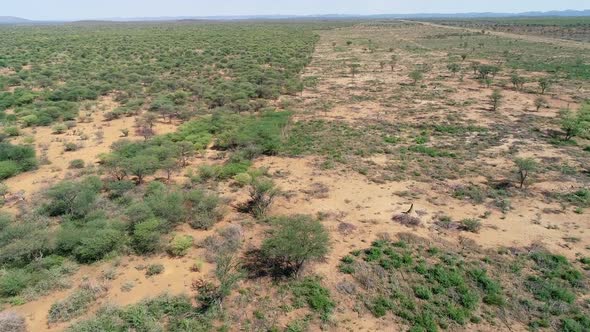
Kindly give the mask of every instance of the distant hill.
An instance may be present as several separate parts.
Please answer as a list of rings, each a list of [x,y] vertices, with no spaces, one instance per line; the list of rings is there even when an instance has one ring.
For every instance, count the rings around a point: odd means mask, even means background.
[[[209,20],[263,20],[308,19],[324,19],[328,20],[347,19],[395,19],[428,18],[487,18],[518,17],[575,17],[590,16],[590,9],[586,10],[572,10],[539,12],[507,13],[480,12],[478,13],[451,13],[447,14],[439,13],[390,14],[361,15],[345,14],[307,15],[253,15],[231,16],[190,16],[168,17],[151,17],[129,18],[109,18],[102,21],[109,21],[126,22],[142,21],[146,22],[153,21],[186,21]]]
[[[22,18],[18,17],[8,16],[0,16],[0,24],[14,24],[31,23],[32,21]]]
[[[139,17],[123,18],[119,17],[111,18],[95,18],[83,20],[74,20],[66,21],[60,20],[38,21],[30,20],[22,18],[9,16],[0,16],[0,24],[44,24],[73,22],[80,23],[97,23],[120,22],[154,22],[195,21],[220,20],[224,21],[229,20],[312,20],[316,19],[327,20],[352,19],[400,19],[453,18],[457,19],[462,18],[499,18],[522,17],[590,17],[590,9],[585,10],[571,10],[539,12],[503,13],[486,12],[468,13],[424,13],[402,14],[385,14],[365,15],[343,14],[307,15],[255,15],[221,16],[186,16],[164,17]]]

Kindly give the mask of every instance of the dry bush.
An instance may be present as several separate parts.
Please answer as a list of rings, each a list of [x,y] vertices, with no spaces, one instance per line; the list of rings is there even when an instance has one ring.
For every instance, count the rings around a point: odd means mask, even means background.
[[[311,197],[319,199],[328,197],[329,189],[329,187],[322,183],[316,182],[311,185],[311,188],[303,190],[302,191],[302,192],[311,196]]]
[[[23,332],[27,330],[25,320],[22,316],[14,312],[4,311],[0,313],[0,332]]]
[[[241,226],[235,225],[231,225],[219,231],[218,234],[207,236],[199,245],[206,250],[205,256],[205,260],[210,263],[214,262],[216,257],[220,254],[230,252],[235,252],[241,245],[243,233]]]
[[[379,265],[372,265],[366,262],[362,261],[357,261],[354,265],[354,271],[353,276],[359,283],[365,289],[374,291],[378,292],[386,285],[388,272]]]
[[[392,220],[397,222],[405,226],[410,227],[416,227],[421,225],[421,220],[417,217],[412,216],[408,214],[397,214],[392,217]]]
[[[340,222],[338,226],[338,232],[343,235],[349,235],[353,233],[357,228],[355,225],[348,223],[344,222]]]

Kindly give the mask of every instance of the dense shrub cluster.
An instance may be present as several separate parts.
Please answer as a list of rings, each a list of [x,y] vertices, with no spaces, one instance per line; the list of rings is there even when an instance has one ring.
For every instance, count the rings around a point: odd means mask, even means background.
[[[0,38],[0,65],[16,72],[4,78],[2,87],[17,87],[13,92],[0,92],[0,111],[12,108],[16,111],[10,118],[17,119],[25,126],[48,125],[57,120],[72,120],[77,116],[79,102],[96,99],[100,96],[115,91],[121,106],[110,113],[110,118],[134,114],[144,107],[165,118],[182,117],[193,109],[194,104],[207,108],[226,107],[235,111],[258,110],[263,103],[257,100],[277,98],[281,94],[292,94],[304,89],[298,74],[310,60],[317,36],[313,31],[315,24],[266,24],[244,23],[240,24],[147,24],[91,26],[82,25],[68,26],[4,28]],[[31,68],[22,68],[29,63]],[[2,112],[1,117],[8,117]]]
[[[21,145],[15,145],[5,142],[0,142],[0,180],[2,180],[13,176],[19,173],[33,169],[37,167],[37,161],[35,157],[35,151],[33,147]]]

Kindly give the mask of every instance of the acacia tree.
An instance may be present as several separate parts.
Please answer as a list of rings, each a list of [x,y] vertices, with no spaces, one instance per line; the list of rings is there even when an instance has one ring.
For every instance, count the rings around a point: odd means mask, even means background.
[[[275,227],[271,236],[263,242],[261,250],[263,256],[270,260],[275,267],[281,269],[286,272],[298,274],[302,266],[307,262],[311,260],[320,259],[328,253],[329,234],[320,222],[306,215],[294,215],[296,216],[278,218],[275,222]]]
[[[516,73],[514,73],[511,77],[511,81],[514,87],[518,90],[523,90],[525,82],[526,82],[525,78],[524,78]]]
[[[492,106],[492,110],[495,111],[498,109],[501,104],[501,102],[503,98],[503,96],[500,90],[499,89],[495,89],[497,90],[494,90],[490,97],[490,102]]]
[[[423,74],[422,72],[418,70],[415,70],[409,73],[411,74],[407,75],[413,80],[413,84],[416,85],[418,81],[422,80],[423,76]]]
[[[564,132],[564,140],[567,141],[576,136],[578,136],[590,130],[590,107],[586,107],[581,109],[576,113],[569,109],[561,110],[559,115],[560,119],[561,128]]]
[[[183,141],[176,143],[176,153],[181,167],[183,167],[187,166],[188,162],[188,161],[191,157],[195,155],[196,152],[195,147],[192,143],[186,141]]]
[[[453,76],[457,75],[455,74],[460,71],[460,65],[456,63],[451,63],[447,65],[447,69],[453,74]]]
[[[533,172],[537,169],[538,165],[534,159],[530,158],[516,158],[514,162],[516,163],[519,180],[519,188],[523,188],[526,180],[529,176],[529,174]]]
[[[127,173],[136,176],[138,184],[142,184],[145,177],[153,174],[160,168],[160,164],[157,158],[153,156],[140,154],[132,158],[125,160],[124,163]]]
[[[397,63],[398,59],[397,55],[392,55],[389,63],[390,65],[391,71],[393,72]]]
[[[353,63],[349,65],[351,76],[352,74],[352,78],[355,78],[355,75],[359,73],[361,65],[358,63]]]
[[[540,93],[543,94],[549,89],[552,84],[551,80],[549,78],[545,77],[539,79],[538,84],[540,89]]]

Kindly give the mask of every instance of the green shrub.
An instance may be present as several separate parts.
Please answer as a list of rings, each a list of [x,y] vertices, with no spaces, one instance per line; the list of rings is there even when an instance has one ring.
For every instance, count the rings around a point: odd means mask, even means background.
[[[94,231],[94,234],[80,238],[80,244],[73,249],[73,254],[77,261],[84,263],[89,263],[97,261],[103,258],[108,254],[120,247],[124,238],[122,231],[115,229],[102,229]]]
[[[68,128],[66,124],[61,123],[54,125],[52,128],[53,134],[63,134]]]
[[[145,274],[148,278],[149,277],[160,274],[164,271],[165,267],[161,264],[151,264],[147,266]]]
[[[69,162],[69,168],[74,169],[80,169],[84,168],[85,164],[84,160],[80,159],[76,159]]]
[[[149,206],[156,217],[160,218],[167,223],[163,225],[168,229],[172,226],[185,221],[187,216],[184,206],[185,199],[183,193],[177,190],[170,190],[168,191],[160,191],[148,194],[145,201]]]
[[[188,192],[186,196],[187,213],[189,216],[189,223],[193,229],[209,229],[222,218],[223,214],[220,205],[220,200],[218,196],[214,194],[209,194],[201,190],[193,190]]]
[[[43,209],[51,216],[69,215],[75,218],[81,218],[90,212],[95,201],[102,186],[102,183],[98,177],[89,177],[77,182],[67,180],[59,183],[51,188],[45,193],[45,197],[49,199],[49,203],[45,204]]]
[[[328,233],[320,222],[304,215],[295,215],[297,216],[277,218],[274,222],[274,229],[271,236],[263,242],[261,250],[264,256],[278,268],[290,270],[297,273],[305,262],[321,258],[328,253],[329,245],[329,237]]]
[[[251,184],[252,180],[252,176],[250,174],[246,173],[239,173],[233,177],[234,181],[241,187],[247,186],[247,185]]]
[[[250,199],[243,209],[244,211],[252,213],[256,218],[260,218],[264,217],[267,211],[277,195],[279,194],[279,190],[270,178],[262,177],[258,177],[253,180],[250,186]]]
[[[463,230],[474,233],[478,233],[482,226],[480,221],[477,219],[472,218],[468,218],[466,219],[462,219],[460,223]]]
[[[12,127],[5,127],[4,129],[4,133],[9,136],[13,137],[18,136],[21,134],[19,128],[14,126],[10,126]]]
[[[115,181],[107,182],[106,185],[106,190],[107,188],[109,194],[109,198],[114,199],[120,198],[124,196],[126,193],[135,188],[135,184],[133,181],[127,180],[123,180],[119,181]]]
[[[292,285],[292,290],[296,307],[302,302],[306,303],[311,309],[319,314],[322,320],[327,320],[335,306],[335,304],[331,299],[329,290],[323,287],[320,282],[320,279],[316,277],[306,277],[301,281],[297,282]]]
[[[371,312],[374,316],[378,318],[382,317],[386,315],[387,311],[393,309],[394,305],[391,301],[387,299],[382,296],[378,296],[378,297],[372,300],[368,305],[368,307]]]
[[[64,151],[68,152],[77,151],[79,147],[78,146],[76,143],[70,142],[68,142],[64,144]]]
[[[193,243],[193,237],[189,235],[176,235],[170,243],[168,247],[168,251],[171,255],[176,256],[185,256],[190,248],[192,247]]]
[[[156,252],[160,247],[160,238],[163,233],[163,226],[162,222],[158,219],[153,219],[145,221],[135,224],[132,236],[132,245],[135,250],[139,253],[145,254],[150,253]]]
[[[37,168],[37,162],[35,158],[35,151],[33,147],[21,145],[14,145],[4,142],[0,142],[0,180],[2,180],[13,176],[19,173],[28,171]]]
[[[9,270],[3,273],[0,277],[0,295],[4,297],[13,296],[19,295],[21,291],[25,289],[33,278],[31,274],[21,269],[16,269],[14,270]]]

